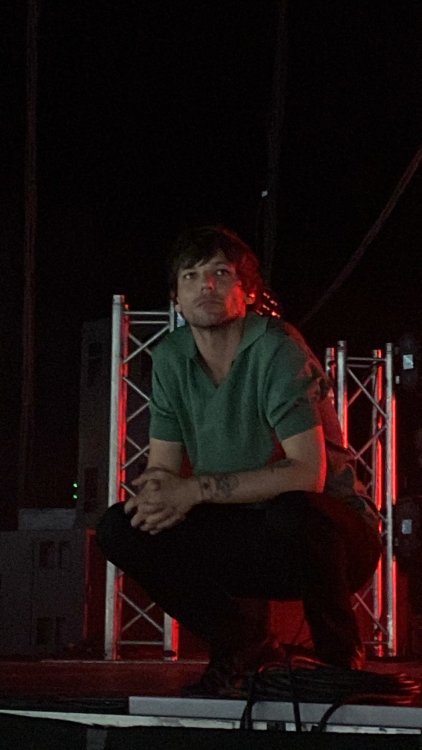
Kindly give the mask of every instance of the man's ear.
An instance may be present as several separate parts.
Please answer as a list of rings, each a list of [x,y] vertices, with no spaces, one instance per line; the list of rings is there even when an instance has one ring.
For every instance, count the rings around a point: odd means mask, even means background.
[[[181,313],[181,309],[180,304],[178,300],[177,293],[173,290],[171,290],[170,295],[171,302],[173,303],[175,311],[178,313]]]
[[[254,304],[256,300],[256,292],[253,291],[247,294],[246,293],[245,300],[247,305]]]

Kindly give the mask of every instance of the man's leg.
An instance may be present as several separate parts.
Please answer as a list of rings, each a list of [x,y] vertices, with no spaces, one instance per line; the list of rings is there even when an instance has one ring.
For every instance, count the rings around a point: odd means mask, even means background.
[[[131,527],[120,503],[108,511],[98,528],[98,540],[106,557],[138,582],[163,609],[210,644],[212,655],[217,656],[225,651],[254,644],[263,634],[253,618],[244,617],[236,597],[254,597],[266,599],[302,599],[318,656],[328,661],[348,666],[360,642],[355,618],[350,601],[349,560],[342,537],[328,519],[310,505],[304,493],[286,493],[266,509],[255,510],[230,506],[202,506],[193,510],[184,522],[174,528],[153,536]]]
[[[233,593],[232,578],[236,588],[239,579],[259,579],[259,571],[260,537],[258,520],[263,521],[263,514],[248,513],[225,507],[203,507],[193,510],[185,521],[171,529],[152,535],[131,527],[129,518],[125,515],[122,504],[118,503],[107,511],[97,528],[97,540],[105,556],[139,584],[161,608],[211,645],[214,651],[225,647],[230,648],[246,640],[258,637],[259,625],[252,617],[246,617]]]
[[[288,493],[279,498],[277,503],[267,511],[268,533],[276,540],[279,532],[284,539],[284,523],[288,518],[291,532],[296,538],[291,544],[290,553],[295,561],[296,571],[292,571],[291,586],[296,588],[297,597],[303,601],[305,615],[311,630],[316,655],[324,661],[344,667],[357,666],[361,650],[361,641],[356,619],[351,602],[351,592],[367,580],[375,568],[378,555],[378,543],[375,534],[369,534],[366,523],[352,512],[342,518],[343,528],[337,526],[323,513],[313,507],[303,493]],[[278,566],[283,564],[284,553],[273,561],[275,574]],[[283,599],[286,589],[284,585],[279,592],[272,595],[275,599]]]
[[[361,640],[356,618],[351,601],[351,586],[348,574],[349,563],[344,541],[340,533],[329,520],[311,508],[305,528],[303,567],[303,596],[304,610],[311,630],[316,654],[326,662],[340,666],[349,667],[354,665],[361,649]]]

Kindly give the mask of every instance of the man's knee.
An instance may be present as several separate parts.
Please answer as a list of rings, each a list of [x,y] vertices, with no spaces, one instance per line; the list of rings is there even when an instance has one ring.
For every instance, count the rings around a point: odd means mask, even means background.
[[[122,539],[130,527],[130,523],[128,518],[124,512],[124,505],[121,501],[108,508],[98,523],[96,530],[96,540],[100,548],[106,557],[118,546],[122,545]]]
[[[346,546],[342,535],[332,522],[321,514],[316,512],[311,513],[305,528],[305,556],[312,572],[329,579],[333,576],[338,575],[341,571],[345,576],[348,562]]]

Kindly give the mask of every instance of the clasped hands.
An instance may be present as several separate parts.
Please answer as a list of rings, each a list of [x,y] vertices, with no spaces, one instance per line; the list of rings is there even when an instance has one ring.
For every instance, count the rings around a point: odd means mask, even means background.
[[[131,483],[137,488],[137,493],[126,502],[124,508],[126,514],[132,514],[130,522],[133,527],[152,534],[156,534],[164,529],[169,528],[183,521],[187,514],[196,503],[192,480],[182,478],[166,469],[150,467]]]

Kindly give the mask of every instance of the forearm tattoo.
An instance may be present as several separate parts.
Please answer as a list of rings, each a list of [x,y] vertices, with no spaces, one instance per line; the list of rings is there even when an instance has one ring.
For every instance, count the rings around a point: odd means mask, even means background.
[[[214,475],[205,475],[198,477],[201,494],[201,498],[202,502],[218,502],[223,503],[229,500],[233,492],[239,486],[239,478],[234,474],[216,474]]]

